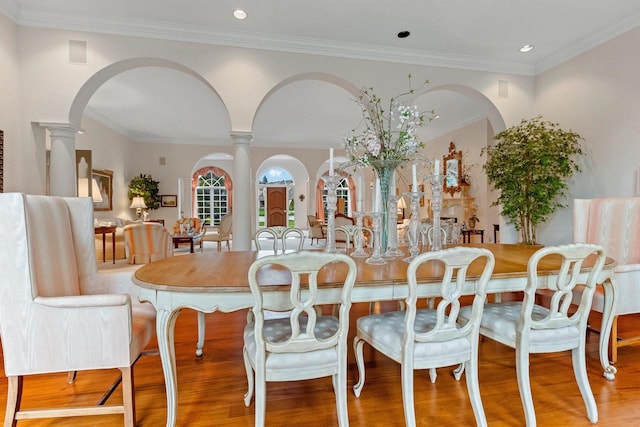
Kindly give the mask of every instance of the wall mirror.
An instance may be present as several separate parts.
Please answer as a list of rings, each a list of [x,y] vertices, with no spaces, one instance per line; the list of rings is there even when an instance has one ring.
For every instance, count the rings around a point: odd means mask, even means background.
[[[450,142],[449,149],[449,153],[443,157],[444,172],[443,191],[450,194],[452,196],[457,192],[461,191],[462,157],[462,152],[456,150],[454,142]]]

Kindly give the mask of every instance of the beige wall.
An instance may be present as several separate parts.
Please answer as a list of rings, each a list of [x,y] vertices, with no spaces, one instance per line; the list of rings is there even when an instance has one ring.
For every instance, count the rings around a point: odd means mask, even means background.
[[[20,84],[18,71],[19,67],[17,51],[17,26],[0,12],[0,130],[4,130],[4,192],[13,191],[22,188],[38,188],[38,185],[31,187],[28,183],[20,182],[19,171],[25,157],[33,157],[33,154],[28,151],[18,149],[17,145],[21,139],[19,131],[20,104],[19,91]],[[36,178],[36,184],[40,181]]]

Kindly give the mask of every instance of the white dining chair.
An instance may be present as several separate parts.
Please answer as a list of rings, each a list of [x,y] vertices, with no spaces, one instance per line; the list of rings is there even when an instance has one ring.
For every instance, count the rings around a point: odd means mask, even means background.
[[[274,254],[300,251],[303,248],[305,236],[301,229],[281,226],[272,226],[258,229],[254,235],[254,240],[257,250],[271,250]]]
[[[467,372],[466,383],[477,426],[487,426],[479,390],[478,375],[478,326],[486,296],[486,288],[495,264],[493,255],[488,249],[456,247],[446,250],[422,253],[412,260],[407,269],[408,292],[405,311],[396,311],[370,315],[357,319],[357,334],[354,340],[354,347],[360,380],[353,387],[355,395],[359,397],[365,382],[365,368],[363,348],[365,342],[391,359],[400,363],[404,413],[406,426],[415,426],[413,378],[415,369],[427,369],[464,364]],[[439,290],[438,295],[440,299],[436,309],[417,309],[416,304],[419,294],[415,271],[425,264],[435,265],[433,270],[442,273],[441,282],[429,286]],[[461,296],[464,292],[469,265],[478,259],[483,262],[482,272],[476,283],[470,321],[461,326],[457,324]],[[459,368],[454,372],[456,379],[460,378],[463,369]]]
[[[292,381],[330,376],[335,391],[339,426],[344,427],[349,425],[347,409],[347,336],[349,324],[350,298],[357,271],[355,261],[346,255],[307,251],[283,255],[273,255],[257,259],[250,268],[248,274],[251,291],[254,297],[253,314],[245,327],[243,354],[248,383],[248,390],[244,399],[245,405],[249,406],[254,395],[255,384],[255,427],[263,426],[265,421],[266,395],[266,381]],[[346,264],[347,272],[340,294],[340,304],[337,316],[319,316],[316,307],[318,301],[319,271],[325,269],[334,270],[337,263]],[[269,270],[275,267],[289,270],[291,279],[288,291],[279,299],[263,295],[263,289],[272,287],[270,283],[262,283],[261,279],[270,278]],[[286,319],[265,319],[265,310],[290,312]]]
[[[568,245],[546,247],[534,252],[528,263],[528,280],[522,301],[486,304],[480,325],[480,334],[515,349],[516,353],[516,368],[519,391],[525,415],[526,426],[533,427],[537,424],[531,392],[529,370],[529,353],[547,353],[571,350],[574,374],[581,394],[587,409],[588,419],[594,423],[599,419],[594,397],[589,384],[586,368],[585,346],[586,342],[586,327],[597,279],[604,264],[605,254],[602,247],[589,244],[572,244]],[[590,256],[595,256],[595,262],[584,285],[579,304],[574,313],[570,309],[574,290],[578,284],[577,279],[584,262]],[[538,270],[546,268],[544,262],[550,258],[560,258],[562,263],[557,273],[550,277],[538,277]],[[545,287],[552,292],[547,306],[536,304],[536,289],[540,287]],[[471,308],[464,307],[459,315],[462,321],[473,321],[474,314]]]

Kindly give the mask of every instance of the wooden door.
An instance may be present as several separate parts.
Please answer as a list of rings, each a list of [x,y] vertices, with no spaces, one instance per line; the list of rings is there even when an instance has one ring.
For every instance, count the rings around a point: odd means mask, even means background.
[[[267,226],[287,226],[287,191],[286,187],[267,187],[267,209],[266,216]]]

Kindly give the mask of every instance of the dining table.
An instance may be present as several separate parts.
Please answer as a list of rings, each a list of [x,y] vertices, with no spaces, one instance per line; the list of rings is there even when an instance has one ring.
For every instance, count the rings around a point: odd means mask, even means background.
[[[252,308],[254,300],[248,281],[248,269],[257,258],[273,253],[269,251],[231,251],[227,252],[205,252],[165,258],[145,265],[133,273],[133,282],[138,288],[139,300],[149,302],[157,309],[156,330],[166,389],[167,405],[167,427],[175,427],[177,415],[177,381],[174,339],[174,327],[180,311],[186,307],[206,314],[217,311],[226,312]],[[351,296],[352,302],[373,302],[405,299],[408,293],[406,275],[408,264],[400,257],[388,260],[385,265],[369,265],[364,258],[355,258],[357,266],[357,277]],[[499,295],[504,292],[523,291],[527,282],[527,266],[529,258],[541,246],[518,244],[463,244],[463,246],[487,248],[494,254],[495,265],[486,293]],[[605,300],[599,345],[599,355],[605,378],[611,380],[615,378],[616,368],[610,364],[608,356],[608,343],[613,318],[612,311],[616,296],[613,272],[616,262],[608,257],[597,281],[603,288]],[[319,304],[339,303],[346,269],[343,263],[332,263],[325,267],[319,276]],[[286,271],[274,265],[260,270],[258,279],[271,285],[264,298],[287,298],[289,275]],[[437,267],[424,265],[417,270],[418,293],[420,297],[438,296],[442,272]],[[547,288],[557,276],[560,264],[560,258],[546,257],[538,266],[538,288]],[[481,272],[481,267],[472,265],[468,272],[465,292],[472,296]],[[593,264],[592,259],[586,259],[580,274],[586,279]]]

